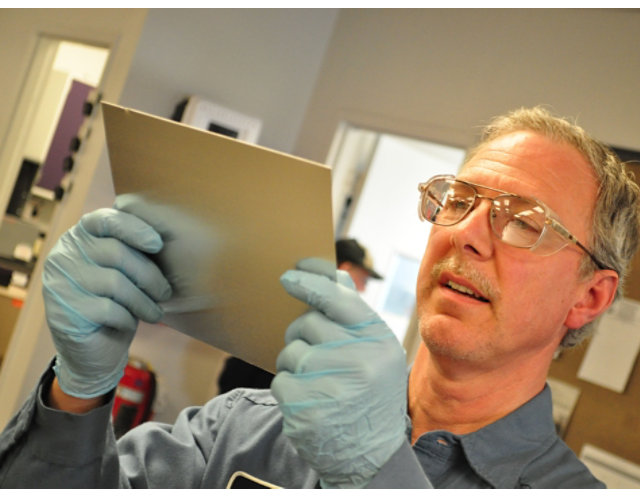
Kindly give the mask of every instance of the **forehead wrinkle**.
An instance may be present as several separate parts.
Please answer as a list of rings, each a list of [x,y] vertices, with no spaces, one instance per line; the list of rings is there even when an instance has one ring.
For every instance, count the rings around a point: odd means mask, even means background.
[[[537,184],[533,192],[530,185],[534,183],[540,183],[540,177],[530,171],[524,171],[498,162],[486,161],[483,160],[482,163],[475,163],[465,166],[458,177],[463,180],[468,180],[481,187],[494,188],[516,195],[529,198],[533,197],[541,200],[552,208],[552,203],[545,197],[553,197],[553,181],[548,185]],[[473,174],[472,178],[464,172],[468,172]]]

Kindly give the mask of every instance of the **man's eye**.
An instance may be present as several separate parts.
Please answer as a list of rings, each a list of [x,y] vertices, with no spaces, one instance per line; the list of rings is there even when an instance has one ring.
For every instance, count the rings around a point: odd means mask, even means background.
[[[467,199],[461,198],[451,197],[447,202],[447,208],[451,210],[466,210],[468,207],[469,203]]]
[[[539,233],[541,229],[538,223],[534,222],[533,219],[526,217],[513,217],[509,223],[510,227],[525,231]]]

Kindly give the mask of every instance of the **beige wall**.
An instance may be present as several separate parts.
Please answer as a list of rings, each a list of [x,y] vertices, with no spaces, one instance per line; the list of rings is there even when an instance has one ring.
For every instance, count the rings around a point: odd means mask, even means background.
[[[339,122],[345,120],[356,124],[463,146],[471,143],[478,125],[495,115],[518,106],[549,103],[560,114],[579,117],[579,122],[601,139],[620,146],[640,149],[640,93],[637,88],[640,77],[639,37],[640,10],[577,9],[573,10],[429,9],[376,10],[341,10],[294,152],[319,162],[325,160],[331,140]]]

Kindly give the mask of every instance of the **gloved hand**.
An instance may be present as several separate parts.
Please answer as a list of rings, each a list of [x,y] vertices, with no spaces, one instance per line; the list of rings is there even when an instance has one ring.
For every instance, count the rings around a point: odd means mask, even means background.
[[[80,221],[60,238],[45,261],[43,275],[43,294],[48,323],[57,352],[54,370],[61,388],[67,394],[81,398],[97,397],[113,389],[119,382],[128,359],[128,350],[139,320],[156,323],[163,315],[156,302],[168,299],[171,294],[171,287],[158,268],[140,252],[155,253],[161,250],[163,243],[158,233],[142,220],[130,214],[112,209],[100,209],[83,216]]]
[[[165,313],[202,310],[211,308],[213,300],[223,294],[225,288],[219,286],[217,275],[220,271],[217,266],[220,262],[220,247],[224,238],[208,221],[198,217],[198,213],[139,194],[124,194],[117,197],[113,208],[131,214],[147,223],[161,236],[163,243],[162,251],[152,258],[169,282],[173,291],[171,301],[162,305]]]
[[[336,273],[334,265],[318,259],[306,259],[298,264],[298,270],[286,272],[280,279],[287,292],[315,309],[294,321],[287,330],[285,337],[287,345],[280,354],[276,364],[278,372],[271,385],[272,394],[277,399],[284,418],[283,431],[290,439],[300,455],[319,475],[323,488],[364,487],[406,439],[406,398],[407,374],[404,350],[393,333],[374,311],[361,299],[347,273],[337,270],[338,283],[325,276],[331,272]]]

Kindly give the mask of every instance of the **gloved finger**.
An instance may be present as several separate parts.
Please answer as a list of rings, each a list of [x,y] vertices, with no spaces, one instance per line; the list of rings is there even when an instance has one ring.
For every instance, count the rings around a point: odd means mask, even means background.
[[[345,398],[346,389],[342,380],[336,380],[333,372],[326,375],[302,376],[294,374],[287,371],[283,371],[276,374],[271,383],[271,393],[278,402],[281,409],[288,410],[289,415],[285,415],[285,422],[290,419],[290,415],[308,408],[317,409],[323,403],[330,403],[335,405]]]
[[[278,402],[281,408],[288,409],[304,409],[305,404],[312,406],[311,401],[315,399],[327,399],[327,395],[317,393],[315,388],[310,387],[309,380],[301,380],[300,377],[287,371],[281,371],[275,375],[270,385],[271,393]]]
[[[348,272],[336,269],[333,263],[323,259],[317,258],[306,258],[297,262],[296,269],[324,276],[348,288],[353,289],[357,288]]]
[[[134,193],[118,195],[115,199],[113,206],[116,210],[130,214],[145,222],[149,225],[158,233],[165,243],[174,239],[179,232],[182,233],[185,228],[190,232],[190,236],[194,238],[195,234],[190,224],[190,216],[184,211],[178,208],[154,201],[149,198],[139,194]],[[199,226],[198,231],[202,231],[206,226]]]
[[[382,322],[375,312],[360,298],[356,291],[348,288],[317,274],[296,270],[288,270],[280,279],[283,286],[290,295],[304,302],[318,310],[332,320],[340,324],[348,326],[355,325],[368,325]]]
[[[271,383],[270,387],[271,393],[278,402],[281,409],[286,413],[292,409],[294,404],[302,405],[311,393],[309,389],[306,385],[301,385],[299,378],[287,371],[277,373]],[[285,422],[288,422],[288,416],[285,414]]]
[[[170,284],[155,263],[138,251],[130,247],[117,239],[111,238],[100,238],[84,234],[80,236],[71,230],[68,237],[61,238],[61,246],[69,248],[60,253],[74,253],[72,244],[76,245],[88,258],[87,262],[103,267],[116,269],[121,272],[137,286],[157,301],[165,301],[171,296],[172,290]],[[87,278],[80,269],[72,272],[76,280],[86,287],[88,283],[84,283],[80,281]]]
[[[400,346],[395,336],[391,331],[374,335],[370,334],[359,336],[355,336],[344,329],[340,340],[330,341],[312,345],[301,339],[292,340],[279,354],[276,364],[277,371],[287,371],[297,374],[338,372],[342,374],[356,373],[360,369],[366,369],[371,366],[375,368],[377,364],[370,364],[370,358],[380,354],[380,350],[384,350],[390,354],[395,353],[395,348]]]
[[[347,339],[351,339],[351,335],[346,332],[344,328],[338,325],[319,312],[315,311],[311,311],[303,315],[290,324],[285,333],[285,343],[289,343],[297,339],[301,339],[311,345],[314,345],[329,342],[342,341]]]
[[[306,357],[312,350],[311,346],[302,340],[295,340],[287,345],[279,354],[276,361],[276,369],[278,372],[287,371],[293,373],[300,373]]]
[[[116,270],[97,267],[94,270],[89,272],[82,282],[86,291],[97,296],[102,296],[117,303],[127,310],[136,318],[148,322],[157,322],[162,318],[163,312],[158,304],[128,278],[120,272]],[[90,316],[94,313],[94,309],[88,309],[86,314]],[[100,309],[96,309],[96,315],[104,315]]]
[[[162,318],[163,313],[159,306],[143,291],[133,284],[127,277],[117,270],[88,265],[83,266],[81,271],[72,278],[55,260],[48,260],[43,275],[43,285],[56,295],[62,302],[64,307],[75,309],[76,313],[83,315],[93,322],[105,325],[109,323],[112,316],[104,309],[104,304],[96,305],[95,298],[104,298],[122,307],[136,319],[140,319],[150,322],[156,322]]]
[[[106,326],[121,330],[132,332],[137,328],[138,321],[125,309],[114,301],[107,298],[85,294],[80,298],[77,294],[72,297],[63,297],[54,285],[49,284],[46,273],[43,277],[43,293],[45,297],[44,301],[48,321],[50,326],[66,334],[74,336],[84,336],[92,333],[101,327]],[[92,315],[85,316],[86,310],[91,310]]]
[[[87,316],[95,321],[99,321],[102,326],[123,332],[135,332],[138,326],[138,319],[148,322],[153,323],[158,322],[163,314],[147,316],[134,315],[129,308],[118,302],[105,297],[101,297],[93,296],[93,307],[91,311],[87,312]],[[138,314],[145,313],[137,309]],[[147,313],[151,313],[151,308],[148,308]]]
[[[303,271],[309,272],[326,277],[334,281],[336,280],[336,272],[337,272],[335,263],[320,258],[312,257],[299,260],[296,264],[296,269]]]
[[[271,393],[278,402],[282,405],[285,401],[285,391],[288,391],[289,384],[292,380],[292,373],[285,371],[279,371],[274,377],[270,385],[270,389]]]
[[[162,249],[163,243],[161,237],[151,226],[141,219],[131,214],[114,209],[103,208],[84,215],[80,220],[79,225],[89,233],[98,237],[112,237],[120,240],[130,246],[139,250],[149,253],[157,253]]]

